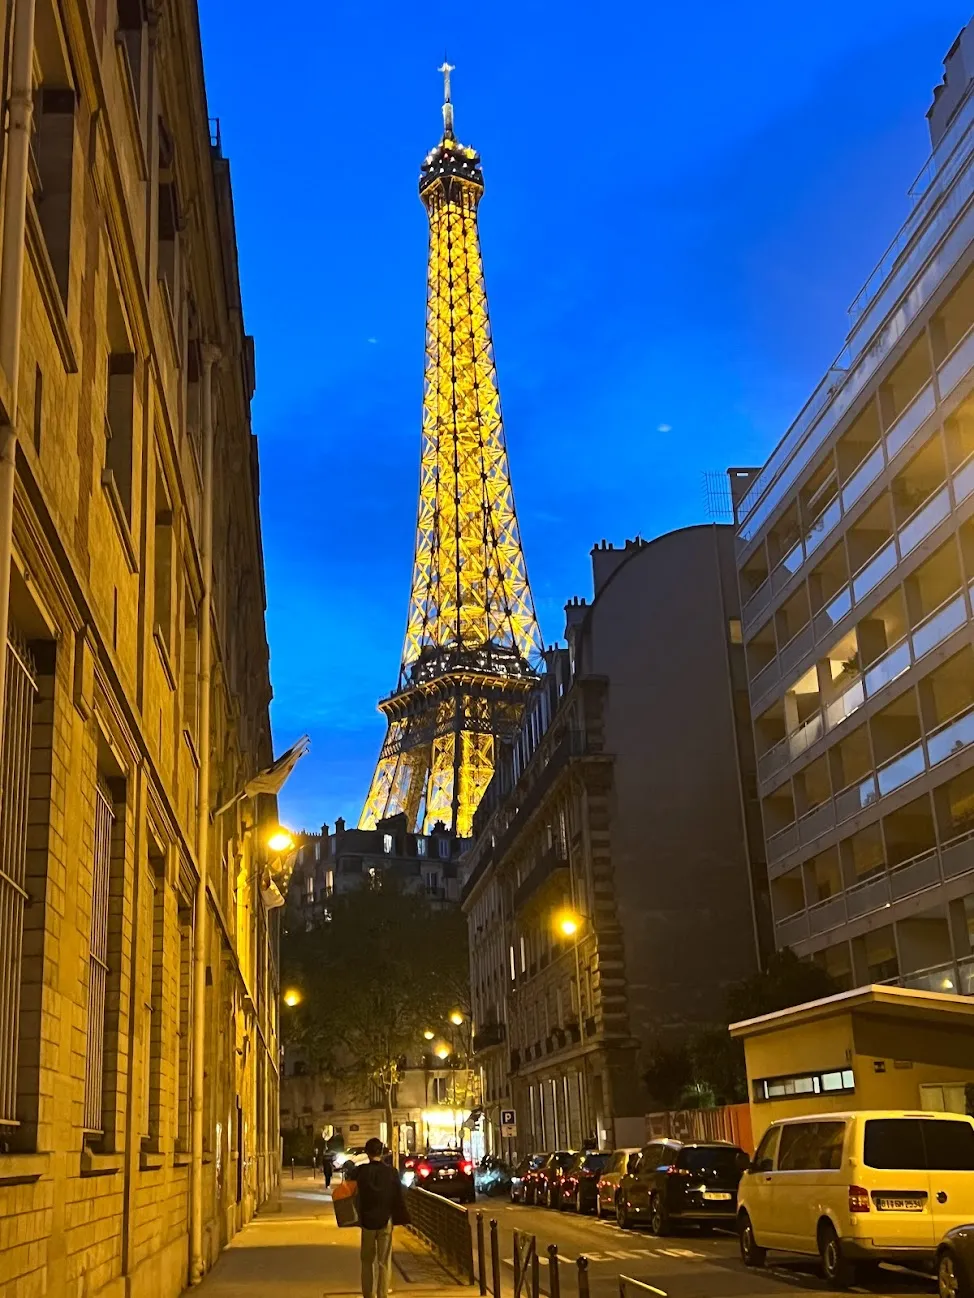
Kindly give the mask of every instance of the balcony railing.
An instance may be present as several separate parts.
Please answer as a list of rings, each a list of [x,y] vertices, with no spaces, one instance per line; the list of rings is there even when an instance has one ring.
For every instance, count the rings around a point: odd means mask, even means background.
[[[816,936],[872,913],[889,909],[893,904],[938,887],[949,879],[974,871],[974,829],[870,877],[842,892],[776,923],[776,938],[779,946],[792,945],[810,936]],[[974,958],[972,958],[972,976],[974,976]]]
[[[506,1025],[500,1022],[484,1025],[474,1034],[472,1043],[475,1054],[492,1047],[503,1045],[506,1039]]]
[[[534,893],[553,876],[560,871],[568,871],[568,862],[566,853],[559,848],[551,848],[543,854],[529,872],[514,893],[513,906],[515,911],[519,910]]]

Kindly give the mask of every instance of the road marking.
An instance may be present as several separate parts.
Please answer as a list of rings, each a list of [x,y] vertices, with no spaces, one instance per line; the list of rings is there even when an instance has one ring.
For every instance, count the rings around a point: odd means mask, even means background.
[[[641,1289],[649,1291],[663,1298],[668,1298],[667,1292],[660,1289],[646,1282],[625,1276],[619,1276],[620,1288],[624,1294],[626,1284],[633,1284]]]
[[[663,1255],[680,1258],[703,1259],[705,1255],[690,1249],[670,1248],[662,1248],[657,1251]]]

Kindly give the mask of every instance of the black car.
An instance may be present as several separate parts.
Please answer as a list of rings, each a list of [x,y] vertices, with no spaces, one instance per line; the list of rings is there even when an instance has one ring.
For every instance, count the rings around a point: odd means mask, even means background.
[[[557,1207],[560,1199],[562,1177],[577,1155],[575,1150],[561,1150],[548,1155],[546,1161],[538,1170],[535,1177],[534,1201],[538,1206]]]
[[[623,1229],[647,1221],[653,1233],[660,1236],[669,1234],[675,1224],[684,1223],[704,1227],[720,1224],[733,1227],[736,1219],[738,1183],[750,1160],[743,1150],[728,1142],[683,1143],[675,1140],[656,1141],[643,1149],[633,1171],[622,1178],[617,1201],[617,1221]]]
[[[534,1203],[535,1177],[549,1156],[545,1153],[534,1153],[523,1158],[516,1166],[511,1177],[510,1196],[512,1202],[519,1202],[523,1204]]]
[[[572,1207],[579,1213],[594,1212],[597,1206],[599,1181],[609,1162],[611,1156],[609,1152],[593,1152],[577,1154],[562,1176],[558,1206],[561,1208]]]
[[[974,1224],[958,1226],[947,1233],[939,1247],[937,1257],[937,1269],[939,1298],[974,1298]]]
[[[418,1157],[410,1170],[414,1177],[412,1184],[424,1190],[466,1203],[474,1203],[476,1198],[473,1163],[459,1151],[431,1151],[424,1156]]]

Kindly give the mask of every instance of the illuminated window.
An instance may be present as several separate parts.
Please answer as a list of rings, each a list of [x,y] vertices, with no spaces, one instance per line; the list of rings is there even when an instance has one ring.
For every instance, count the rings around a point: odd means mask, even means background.
[[[428,841],[425,836],[417,836],[416,841],[416,847],[417,855],[424,858],[427,854],[428,848]]]
[[[729,639],[732,644],[739,645],[743,643],[742,624],[740,619],[733,618],[729,620]]]
[[[393,836],[389,834],[383,834],[383,849],[386,854],[391,854],[393,851]]]
[[[439,839],[438,848],[440,859],[449,859],[451,850],[451,845],[449,839]]]
[[[314,879],[312,875],[308,875],[305,880],[306,899],[308,903],[314,902]]]
[[[754,1097],[756,1101],[763,1101],[815,1095],[847,1093],[855,1090],[854,1074],[851,1068],[811,1074],[759,1079],[754,1082]]]

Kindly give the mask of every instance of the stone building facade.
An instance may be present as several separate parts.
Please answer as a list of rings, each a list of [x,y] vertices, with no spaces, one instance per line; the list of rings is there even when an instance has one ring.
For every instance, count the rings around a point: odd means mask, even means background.
[[[192,0],[143,7],[142,0],[16,0],[4,10],[9,127],[4,137],[0,306],[0,593],[6,585],[5,546],[10,542],[9,615],[2,716],[0,850],[0,1296],[174,1296],[203,1272],[277,1179],[277,918],[263,837],[276,816],[274,798],[237,798],[245,783],[272,760],[256,450],[248,413],[254,386],[253,344],[243,331],[229,171],[206,109],[197,11]]]
[[[602,1148],[642,1143],[648,1095],[642,1080],[650,1047],[681,1035],[690,1024],[720,1021],[727,986],[755,970],[759,947],[769,948],[765,871],[748,712],[731,527],[703,526],[593,551],[594,600],[573,600],[566,608],[566,648],[552,650],[513,747],[502,760],[477,814],[463,902],[470,939],[475,1055],[481,1074],[488,1146],[510,1152],[499,1140],[499,1111],[513,1107],[517,1116],[516,1151],[579,1147],[593,1137]]]

